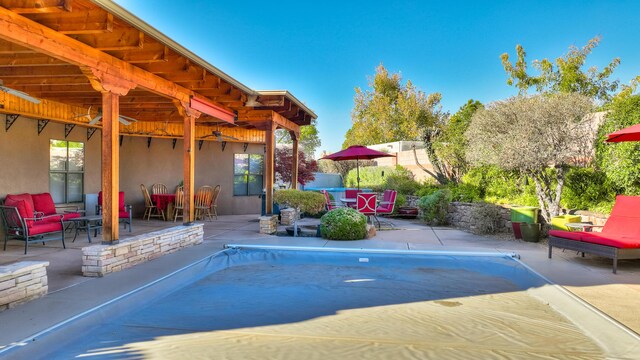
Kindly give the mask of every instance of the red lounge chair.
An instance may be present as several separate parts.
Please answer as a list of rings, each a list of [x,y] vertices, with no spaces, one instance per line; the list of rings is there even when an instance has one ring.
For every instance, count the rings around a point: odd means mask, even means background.
[[[552,255],[552,248],[555,247],[573,250],[580,252],[593,254],[613,259],[613,273],[617,273],[617,260],[622,259],[640,259],[640,196],[617,196],[616,201],[611,214],[600,233],[588,232],[572,232],[552,229],[549,233],[549,259]]]

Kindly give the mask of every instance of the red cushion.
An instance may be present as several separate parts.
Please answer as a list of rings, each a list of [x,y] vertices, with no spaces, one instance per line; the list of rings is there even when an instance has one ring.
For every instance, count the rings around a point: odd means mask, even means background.
[[[609,236],[597,233],[593,233],[583,237],[582,241],[586,242],[591,243],[619,248],[640,248],[640,237]]]
[[[574,231],[554,230],[550,230],[549,233],[550,236],[578,241],[582,241],[583,236],[590,233],[579,231]]]
[[[30,203],[26,201],[20,199],[20,197],[11,197],[7,196],[5,200],[5,205],[8,206],[16,207],[21,218],[25,219],[28,218],[34,218],[34,211]],[[30,227],[34,220],[26,220],[26,226]],[[19,226],[17,223],[18,219],[13,219],[13,221],[16,221],[16,225]]]
[[[29,227],[29,236],[36,235],[51,232],[62,231],[62,225],[59,221],[57,222],[47,222],[43,221],[41,222],[37,222],[33,224],[33,225]]]
[[[55,205],[50,193],[42,193],[40,194],[33,194],[31,195],[33,202],[34,208],[36,211],[44,213],[44,215],[51,215],[56,214],[56,210]]]
[[[361,190],[347,189],[345,191],[345,198],[351,198],[355,199],[356,198],[358,193],[362,191]]]
[[[125,195],[123,191],[120,191],[119,194],[119,206],[118,210],[121,212],[126,211],[124,199]],[[100,191],[98,195],[98,205],[102,206],[102,191]]]
[[[5,199],[5,203],[12,200],[17,201],[21,201],[19,200],[25,201],[29,205],[32,210],[34,209],[34,205],[33,200],[30,194],[26,193],[21,194],[7,195]],[[27,217],[33,217],[33,213],[32,215]],[[7,205],[10,206],[16,206],[14,205]]]
[[[127,219],[131,216],[129,216],[129,212],[125,211],[119,211],[119,218],[125,218]]]
[[[609,236],[610,237],[635,237],[640,235],[640,210],[640,196],[626,196],[620,195],[616,197],[616,201],[611,213],[604,226],[601,233]]]
[[[63,214],[63,221],[68,221],[68,220],[76,218],[81,217],[81,214],[77,212],[70,212],[72,213],[67,213]]]

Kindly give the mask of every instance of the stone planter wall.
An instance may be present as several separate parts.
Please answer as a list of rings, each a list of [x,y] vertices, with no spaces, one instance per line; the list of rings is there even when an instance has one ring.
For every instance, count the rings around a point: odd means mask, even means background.
[[[450,225],[475,232],[478,225],[474,223],[472,219],[473,218],[472,213],[476,207],[481,206],[482,203],[451,202],[449,206],[447,220]],[[498,205],[490,205],[496,207],[500,215],[500,218],[497,225],[497,232],[512,232],[510,217],[510,208]]]
[[[0,266],[0,311],[15,307],[17,305],[46,295],[48,291],[48,281],[46,268],[50,263],[45,261],[23,261],[7,265]]]
[[[189,226],[178,226],[136,236],[122,241],[114,245],[96,245],[82,248],[83,260],[82,271],[84,276],[93,277],[99,277],[114,272],[122,270],[193,245],[201,244],[203,240],[203,224],[197,224]]]
[[[281,209],[280,214],[280,223],[287,226],[289,225],[293,225],[295,221],[300,219],[299,213],[297,213],[296,209],[292,208],[287,208],[285,209]]]
[[[268,215],[266,216],[262,216],[258,219],[260,219],[260,228],[259,232],[262,234],[274,234],[277,232],[278,216],[276,215]]]

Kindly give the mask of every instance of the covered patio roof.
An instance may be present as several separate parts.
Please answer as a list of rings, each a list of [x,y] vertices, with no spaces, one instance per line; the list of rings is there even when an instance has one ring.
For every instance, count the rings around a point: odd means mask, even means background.
[[[110,243],[118,240],[117,218],[119,159],[118,139],[122,135],[169,138],[184,138],[183,161],[185,198],[190,199],[185,205],[185,224],[193,223],[194,152],[195,141],[225,141],[265,144],[265,185],[267,193],[267,214],[272,212],[272,194],[274,167],[275,129],[289,130],[294,142],[293,178],[297,178],[297,149],[300,126],[309,125],[317,115],[287,91],[256,91],[247,87],[164,35],[120,6],[108,0],[0,0],[0,113],[7,114],[5,129],[20,115],[40,120],[65,123],[65,136],[77,125],[87,127],[87,140],[96,128],[101,128],[103,215],[103,240]],[[126,116],[127,121],[121,121],[120,115]]]
[[[46,100],[41,107],[56,110],[53,117],[46,110],[5,93],[0,93],[1,112],[28,116],[99,128],[102,123],[88,124],[102,108],[102,96],[91,83],[91,77],[99,77],[104,73],[114,73],[135,83],[135,87],[120,99],[120,114],[139,120],[129,126],[120,125],[120,134],[156,137],[182,137],[183,117],[176,107],[175,100],[188,101],[192,98],[203,100],[237,118],[232,124],[205,112],[196,121],[196,139],[217,140],[223,135],[225,141],[252,142],[264,143],[263,131],[274,118],[281,128],[297,132],[299,126],[308,124],[317,117],[311,110],[287,91],[256,91],[249,88],[166,36],[115,3],[105,0],[1,0],[0,11],[0,79],[6,87],[24,92],[34,97]]]

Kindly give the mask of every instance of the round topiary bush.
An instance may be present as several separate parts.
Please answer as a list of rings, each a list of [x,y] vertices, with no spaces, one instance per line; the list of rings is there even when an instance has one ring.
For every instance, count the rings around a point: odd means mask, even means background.
[[[338,208],[330,211],[322,216],[320,227],[322,237],[327,239],[336,240],[357,240],[364,239],[367,234],[367,227],[366,229],[367,218],[356,210],[351,208]]]

